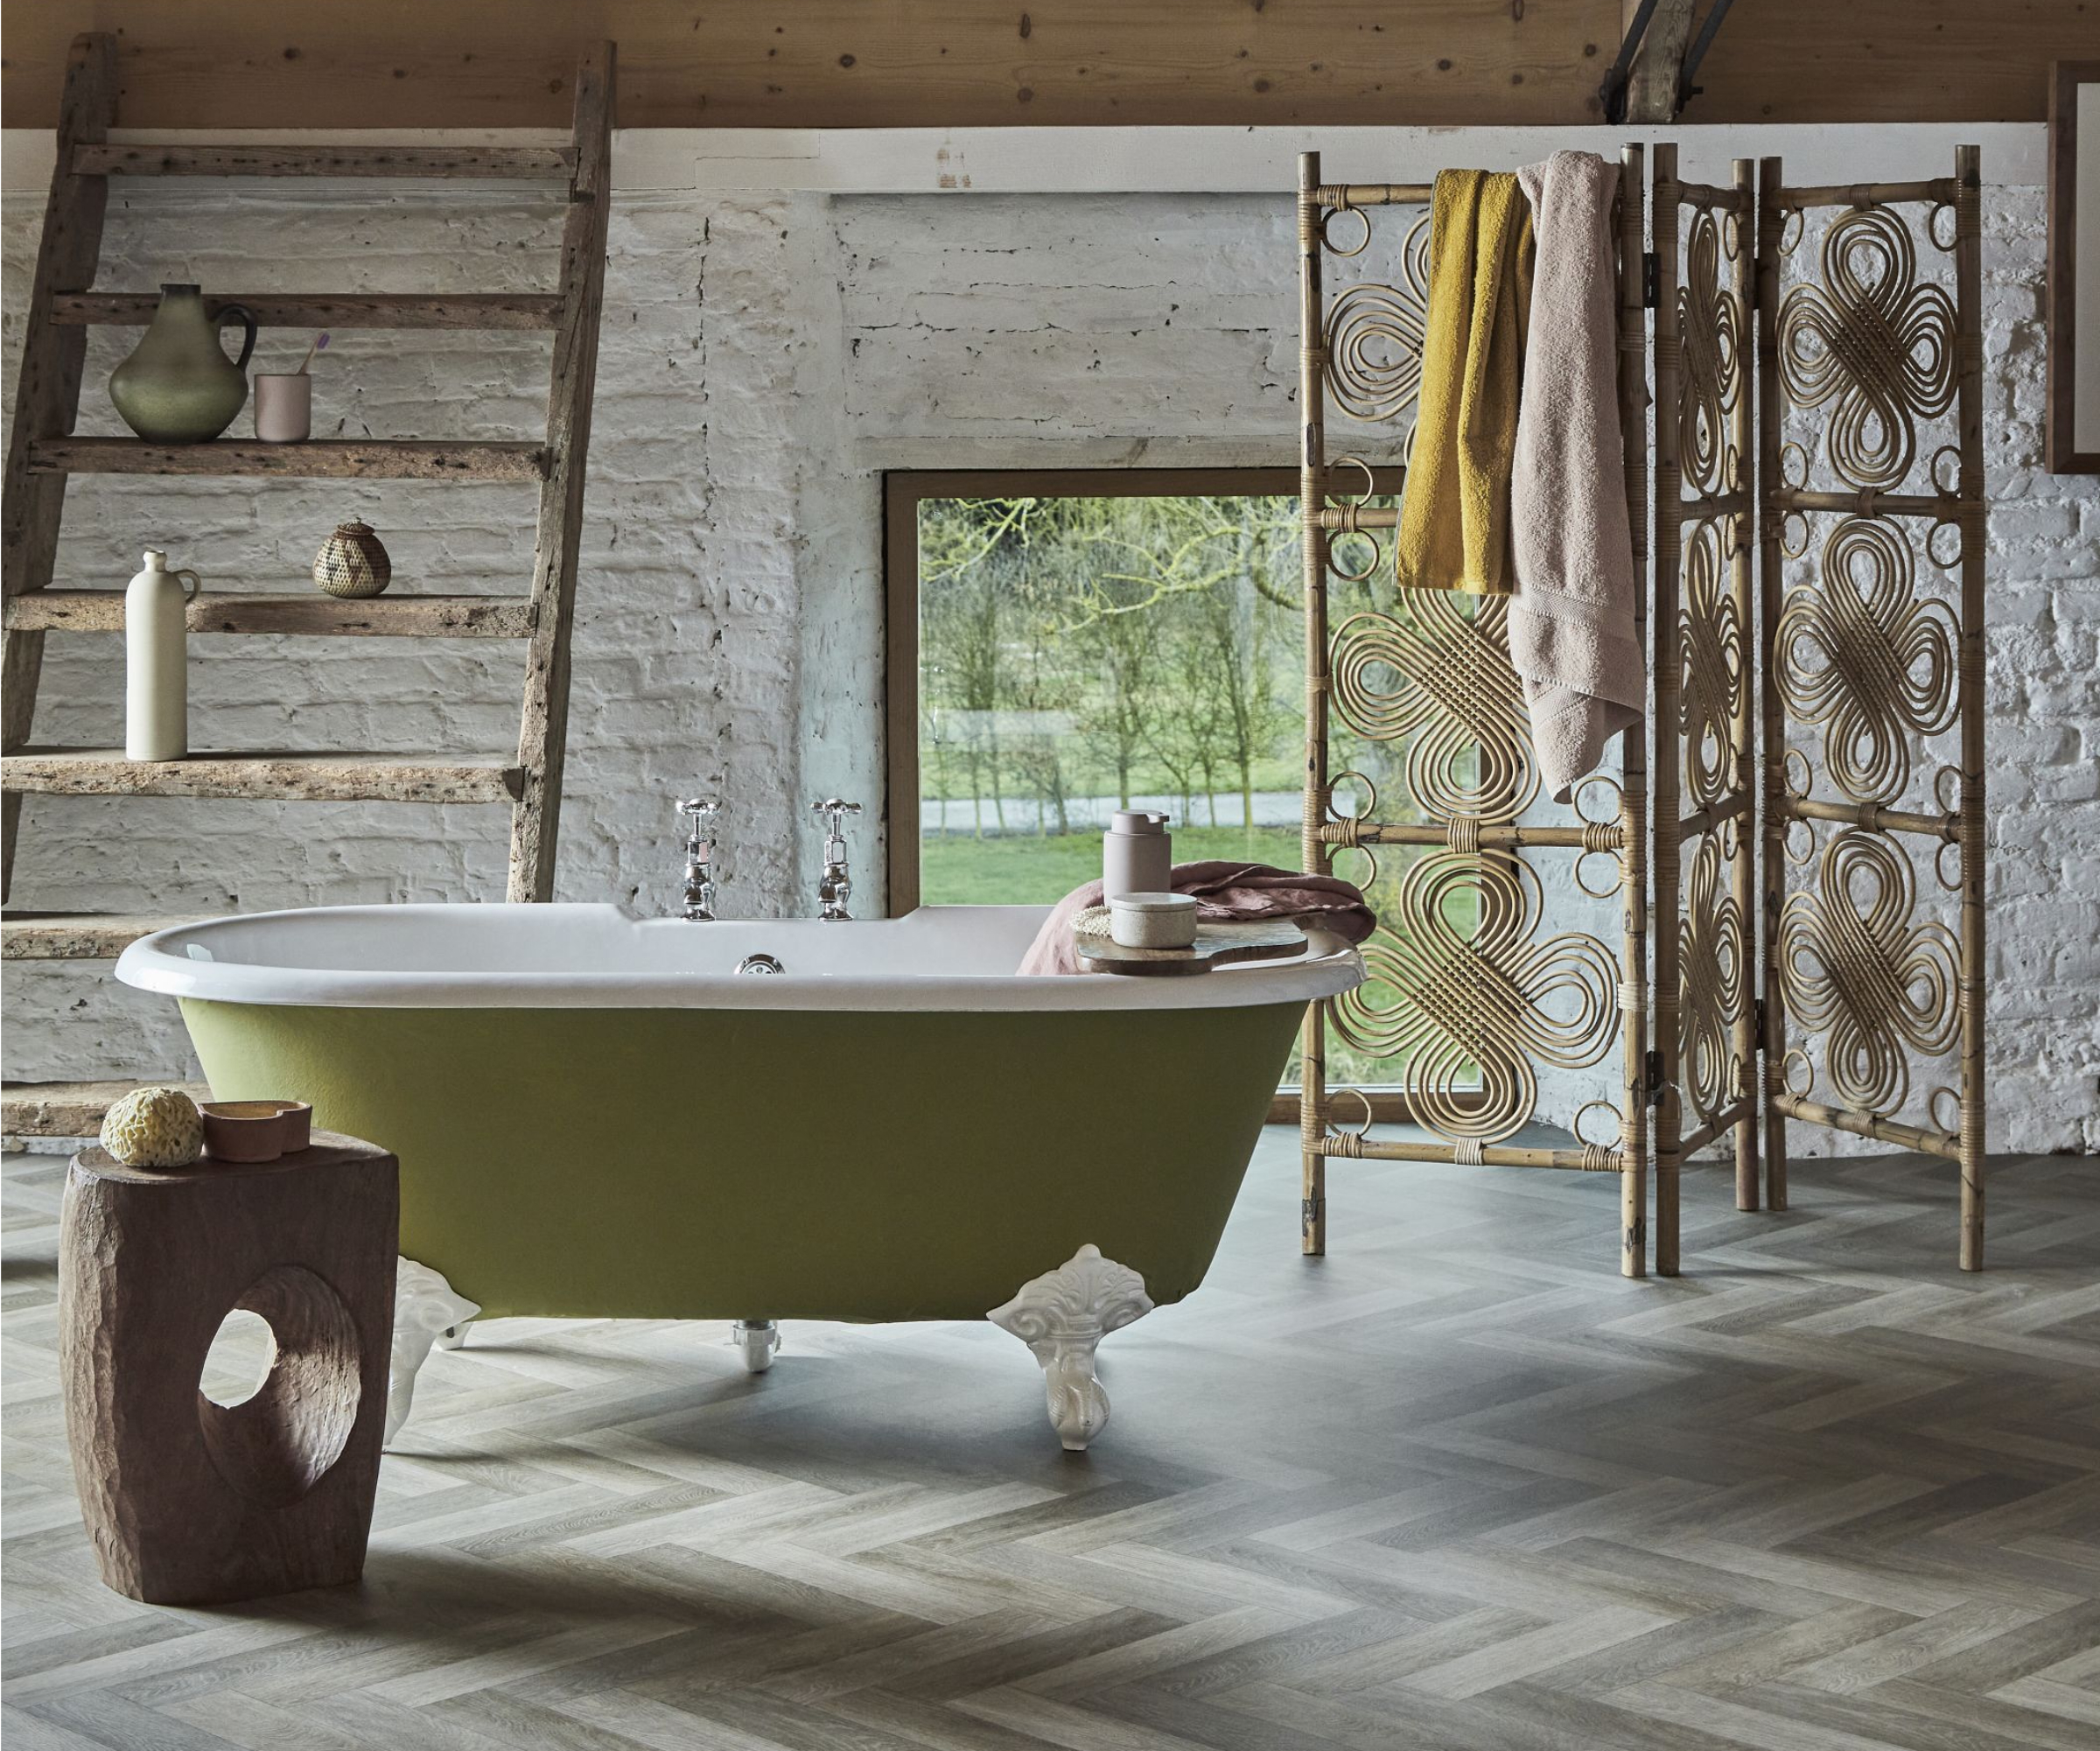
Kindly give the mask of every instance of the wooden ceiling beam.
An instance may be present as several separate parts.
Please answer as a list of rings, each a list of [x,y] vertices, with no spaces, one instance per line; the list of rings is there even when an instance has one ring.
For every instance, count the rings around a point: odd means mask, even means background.
[[[1638,124],[1674,123],[1678,114],[1682,66],[1691,32],[1693,0],[1659,0],[1650,17],[1630,74],[1625,121]],[[1626,0],[1623,12],[1629,30],[1639,11],[1640,0]]]

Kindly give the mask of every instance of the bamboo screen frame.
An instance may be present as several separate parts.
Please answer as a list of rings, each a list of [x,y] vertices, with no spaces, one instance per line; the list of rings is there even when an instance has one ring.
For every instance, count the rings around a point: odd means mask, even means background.
[[[1502,605],[1486,598],[1468,617],[1446,591],[1399,591],[1407,619],[1370,613],[1329,629],[1329,578],[1354,572],[1334,563],[1334,538],[1393,529],[1395,512],[1369,505],[1357,462],[1326,455],[1326,414],[1331,400],[1360,418],[1390,424],[1395,449],[1404,441],[1410,358],[1418,361],[1427,277],[1408,233],[1396,253],[1405,286],[1363,282],[1328,302],[1323,290],[1326,256],[1361,254],[1385,208],[1427,207],[1432,184],[1322,184],[1319,154],[1299,158],[1298,220],[1306,697],[1303,857],[1306,870],[1326,872],[1337,850],[1390,844],[1425,848],[1403,884],[1401,930],[1382,927],[1364,951],[1397,1005],[1371,1012],[1360,995],[1311,1007],[1305,1023],[1300,1109],[1303,1252],[1326,1250],[1326,1162],[1335,1157],[1616,1172],[1621,1187],[1620,1271],[1631,1278],[1646,1274],[1645,1181],[1648,1164],[1646,726],[1623,733],[1617,807],[1610,818],[1519,824],[1537,792],[1536,765],[1508,657]],[[1637,557],[1645,579],[1648,477],[1642,148],[1623,150],[1618,220],[1619,396],[1626,448],[1626,487]],[[1399,1055],[1411,1070],[1410,1094],[1433,1143],[1375,1140],[1334,1123],[1326,1072],[1326,1036],[1332,1026],[1362,1046],[1368,1036],[1404,1036]],[[1540,890],[1525,851],[1611,856],[1623,919],[1617,950],[1581,932],[1540,941]],[[1328,755],[1333,712],[1373,739],[1406,743],[1412,802],[1430,814],[1427,823],[1377,822],[1374,795],[1361,819],[1336,813]],[[1620,1045],[1619,1100],[1585,1103],[1572,1148],[1508,1145],[1536,1102],[1531,1057],[1576,1068],[1605,1057]],[[1481,922],[1465,941],[1443,921],[1446,896],[1467,886],[1478,895]],[[1553,984],[1584,992],[1572,1023],[1548,1017],[1538,998]],[[1582,1114],[1600,1105],[1616,1115],[1614,1141],[1581,1142]],[[1468,782],[1436,760],[1460,745],[1477,751],[1478,774]],[[1482,1093],[1468,1102],[1452,1072],[1466,1060],[1483,1067]],[[1373,673],[1381,668],[1400,679],[1401,692],[1380,694]]]
[[[1984,491],[1982,449],[1980,150],[1958,147],[1953,178],[1901,184],[1788,187],[1780,158],[1761,160],[1758,179],[1756,267],[1763,788],[1765,1193],[1770,1208],[1787,1208],[1787,1122],[1824,1125],[1957,1162],[1961,1191],[1960,1266],[1981,1269],[1984,1225]],[[1930,736],[1958,734],[1958,765],[1942,764],[1926,785],[1930,808],[1904,807]],[[1907,1121],[1913,1061],[1956,1058],[1955,1081],[1927,1090],[1922,1125]],[[1920,864],[1958,906],[1958,930],[1919,914]],[[1816,455],[1787,438],[1788,423],[1823,411]],[[1835,1103],[1815,1096],[1808,1044],[1821,1047]],[[1789,735],[1803,725],[1817,729],[1823,772]],[[1932,570],[1955,577],[1953,600],[1918,587]],[[1915,267],[1951,256],[1952,286]],[[1809,872],[1789,894],[1788,868]],[[1953,441],[1932,444],[1951,417]]]
[[[1752,377],[1756,200],[1754,162],[1737,159],[1728,187],[1680,182],[1674,143],[1654,147],[1655,333],[1655,637],[1654,662],[1656,949],[1654,1021],[1661,1096],[1656,1110],[1656,1265],[1661,1275],[1677,1272],[1679,1168],[1694,1152],[1732,1136],[1738,1208],[1757,1208],[1759,1163],[1756,1008],[1756,794],[1759,771],[1754,721],[1755,611],[1753,591],[1756,452]]]

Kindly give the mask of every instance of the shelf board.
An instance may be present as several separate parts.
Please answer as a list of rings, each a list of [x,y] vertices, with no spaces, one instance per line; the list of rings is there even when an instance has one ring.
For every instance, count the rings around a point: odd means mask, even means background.
[[[550,472],[546,446],[534,441],[312,440],[290,445],[222,438],[199,444],[160,445],[130,438],[75,438],[38,439],[30,447],[29,468],[34,473],[264,476],[322,478],[462,479],[485,480],[541,480]]]
[[[8,960],[112,960],[134,941],[159,930],[194,921],[193,918],[174,915],[103,914],[72,914],[10,911],[0,921],[0,957]]]
[[[203,298],[208,316],[230,304],[244,307],[261,326],[368,329],[551,330],[559,320],[563,299],[556,293],[394,294],[311,294],[206,292]],[[151,322],[162,302],[159,292],[60,292],[53,295],[52,321],[62,325],[142,326]]]
[[[114,144],[81,144],[73,148],[72,168],[74,176],[141,175],[472,178],[511,180],[569,179],[573,174],[577,158],[573,147],[445,147],[276,144],[270,145]]]
[[[0,758],[0,789],[10,794],[249,799],[278,801],[504,803],[514,802],[522,792],[523,768],[507,760],[338,752],[206,752],[175,761],[144,762],[128,760],[121,750],[32,746]]]
[[[8,1083],[0,1087],[0,1131],[11,1136],[94,1138],[108,1108],[122,1096],[146,1086],[178,1087],[200,1103],[212,1098],[207,1084],[172,1082],[115,1082]]]
[[[535,618],[531,599],[480,595],[399,595],[354,599],[332,598],[316,590],[300,594],[204,592],[192,599],[186,610],[187,628],[196,634],[346,636],[523,638],[530,636]],[[44,590],[7,598],[4,623],[8,629],[80,633],[116,633],[123,628],[125,592],[118,590],[76,591]]]

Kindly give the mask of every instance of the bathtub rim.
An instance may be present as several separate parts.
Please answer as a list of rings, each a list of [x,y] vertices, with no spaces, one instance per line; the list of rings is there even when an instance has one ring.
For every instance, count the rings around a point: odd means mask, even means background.
[[[565,914],[652,924],[632,908],[603,903],[535,904],[449,902],[284,908],[185,922],[138,939],[122,951],[113,971],[128,986],[181,999],[287,1007],[412,1008],[654,1008],[795,1011],[1090,1012],[1220,1008],[1314,1001],[1354,988],[1365,975],[1358,952],[1329,932],[1311,930],[1306,952],[1292,958],[1228,966],[1197,976],[1135,977],[1101,974],[1071,977],[970,974],[813,975],[770,977],[684,972],[499,972],[453,969],[418,971],[294,967],[190,958],[183,949],[202,934],[315,918],[382,921],[529,911],[542,929]],[[825,925],[812,920],[737,921],[784,937],[900,923],[902,920],[871,920]],[[974,909],[926,907],[920,913]]]

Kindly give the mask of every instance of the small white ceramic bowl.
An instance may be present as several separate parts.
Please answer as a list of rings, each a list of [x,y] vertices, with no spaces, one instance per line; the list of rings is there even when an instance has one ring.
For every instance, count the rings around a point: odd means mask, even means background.
[[[1187,949],[1194,944],[1197,929],[1197,905],[1193,896],[1171,893],[1137,893],[1115,896],[1110,901],[1111,940],[1123,947],[1144,949]]]

